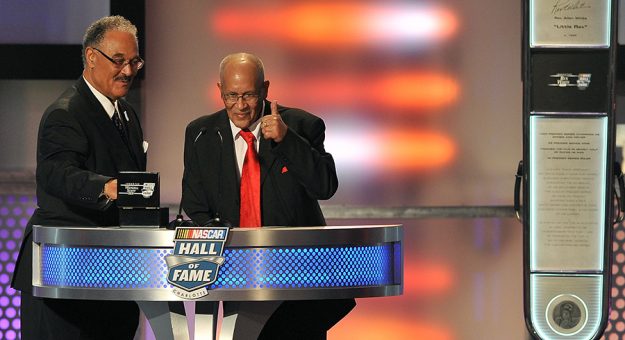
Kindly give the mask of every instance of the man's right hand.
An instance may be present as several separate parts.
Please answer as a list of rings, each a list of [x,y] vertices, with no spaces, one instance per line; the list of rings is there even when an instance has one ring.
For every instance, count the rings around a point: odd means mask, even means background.
[[[106,198],[112,200],[116,200],[117,198],[117,179],[112,179],[105,183],[103,192]]]

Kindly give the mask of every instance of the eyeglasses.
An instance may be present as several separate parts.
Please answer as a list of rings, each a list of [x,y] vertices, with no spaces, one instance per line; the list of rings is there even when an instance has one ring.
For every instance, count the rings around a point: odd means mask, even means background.
[[[144,64],[145,63],[143,59],[139,57],[136,57],[130,60],[126,60],[122,58],[112,58],[97,48],[96,47],[92,47],[93,49],[97,51],[101,54],[107,59],[114,64],[117,68],[121,69],[125,67],[126,65],[130,65],[133,70],[138,70],[142,68]]]
[[[222,94],[222,96],[225,102],[229,104],[233,104],[238,102],[239,98],[241,98],[244,102],[252,104],[258,101],[258,100],[260,96],[258,93],[245,93],[241,95],[240,95],[236,93],[225,93],[227,94]]]

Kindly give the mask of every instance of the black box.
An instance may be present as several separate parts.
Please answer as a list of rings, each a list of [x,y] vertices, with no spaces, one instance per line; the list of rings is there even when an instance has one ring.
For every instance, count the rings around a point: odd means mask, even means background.
[[[160,208],[119,208],[119,218],[120,226],[135,227],[151,227],[158,228],[161,223],[161,215]]]
[[[119,211],[119,218],[120,226],[147,227],[159,227],[162,223],[160,204],[160,193],[159,174],[148,172],[120,172],[117,177],[118,183],[118,191],[117,204]]]

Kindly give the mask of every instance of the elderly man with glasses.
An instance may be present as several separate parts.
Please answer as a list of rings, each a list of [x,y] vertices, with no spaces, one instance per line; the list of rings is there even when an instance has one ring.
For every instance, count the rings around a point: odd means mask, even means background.
[[[11,286],[21,291],[21,327],[23,340],[46,339],[133,339],[138,325],[139,310],[135,302],[47,299],[32,297],[32,225],[70,226],[110,226],[119,225],[116,203],[117,183],[115,176],[121,171],[145,171],[147,144],[144,139],[137,113],[123,98],[128,92],[134,78],[145,62],[139,57],[136,27],[122,16],[112,16],[97,20],[87,29],[83,41],[83,73],[76,83],[47,108],[39,124],[36,173],[38,206],[27,225]]]
[[[261,59],[250,53],[237,53],[226,56],[221,63],[219,88],[225,109],[199,118],[187,125],[185,142],[182,206],[190,218],[199,225],[211,224],[215,216],[239,228],[256,228],[264,226],[319,226],[326,224],[318,202],[333,196],[339,186],[333,156],[324,149],[325,127],[323,120],[303,110],[281,106],[267,100],[269,81],[264,79],[264,68]],[[235,319],[233,339],[325,339],[327,331],[355,306],[354,299],[340,300],[241,302],[224,302],[224,325]]]

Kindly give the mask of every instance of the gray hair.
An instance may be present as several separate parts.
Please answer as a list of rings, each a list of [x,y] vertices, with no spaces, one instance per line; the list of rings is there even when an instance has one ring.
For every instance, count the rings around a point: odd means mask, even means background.
[[[136,41],[138,41],[137,36],[137,28],[128,20],[121,16],[117,15],[115,16],[110,16],[104,17],[92,23],[87,29],[83,37],[82,52],[83,65],[86,66],[85,53],[86,48],[91,47],[95,47],[101,43],[106,33],[110,31],[120,31],[129,33],[134,36]]]
[[[257,71],[257,81],[260,86],[264,81],[264,66],[262,61],[259,57],[255,55],[250,53],[241,52],[230,54],[223,58],[220,64],[220,83],[224,83],[224,72],[226,67],[230,62],[237,61],[250,61],[255,64]]]

